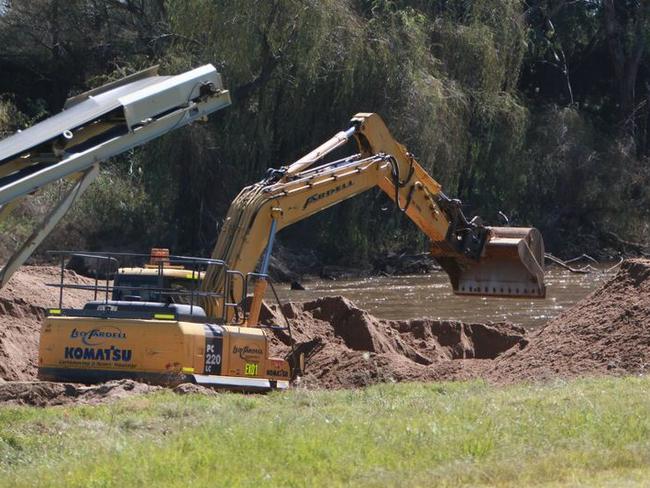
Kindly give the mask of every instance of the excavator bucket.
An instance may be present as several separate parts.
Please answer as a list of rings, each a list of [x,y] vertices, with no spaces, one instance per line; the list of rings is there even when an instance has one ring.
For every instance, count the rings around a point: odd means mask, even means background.
[[[489,234],[482,255],[478,261],[465,262],[461,264],[453,258],[442,258],[438,259],[450,278],[454,293],[462,295],[544,298],[546,294],[544,279],[544,244],[540,232],[534,228],[502,227],[489,227]]]

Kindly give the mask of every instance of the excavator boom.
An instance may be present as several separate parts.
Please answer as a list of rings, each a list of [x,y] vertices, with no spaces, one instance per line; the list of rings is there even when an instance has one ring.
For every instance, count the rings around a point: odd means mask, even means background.
[[[543,298],[545,294],[543,263],[544,248],[541,234],[534,228],[488,227],[477,218],[469,220],[463,215],[460,202],[445,196],[438,182],[434,180],[404,147],[394,139],[380,117],[372,113],[359,113],[352,119],[350,128],[341,132],[290,166],[270,170],[265,179],[242,190],[232,203],[212,255],[245,274],[254,272],[261,255],[277,231],[322,210],[375,187],[381,188],[397,205],[431,240],[431,252],[448,274],[455,293],[488,296],[507,296]],[[358,152],[348,157],[330,162],[322,162],[325,156],[352,139],[356,141]],[[208,269],[202,286],[206,290],[223,290],[225,277],[219,269]],[[204,305],[210,315],[220,316],[224,304],[213,299]],[[259,271],[266,272],[265,258]],[[255,303],[250,314],[255,322]]]

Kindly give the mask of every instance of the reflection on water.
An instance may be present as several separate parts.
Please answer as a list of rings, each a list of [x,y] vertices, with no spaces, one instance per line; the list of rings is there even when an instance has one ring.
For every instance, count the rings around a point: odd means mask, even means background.
[[[307,291],[292,291],[285,285],[275,285],[282,301],[308,301],[319,297],[341,295],[351,300],[358,306],[381,318],[400,319],[423,317],[459,320],[468,322],[507,321],[529,328],[538,327],[589,294],[614,272],[596,271],[586,275],[570,273],[564,270],[554,268],[546,273],[547,298],[542,300],[501,298],[485,298],[454,296],[445,273],[439,272],[428,275],[377,277],[333,281],[319,280],[302,282]]]

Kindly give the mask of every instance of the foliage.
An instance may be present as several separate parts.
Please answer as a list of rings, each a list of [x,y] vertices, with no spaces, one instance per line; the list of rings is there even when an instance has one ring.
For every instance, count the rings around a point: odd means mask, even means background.
[[[12,134],[20,124],[24,116],[19,112],[11,101],[7,99],[0,99],[0,136],[4,137]]]
[[[26,0],[14,3],[0,19],[0,71],[0,92],[26,116],[11,123],[13,130],[59,110],[66,96],[159,62],[164,73],[176,73],[208,62],[217,66],[233,96],[234,106],[211,117],[209,123],[175,132],[117,161],[111,169],[115,184],[89,189],[86,204],[67,221],[83,230],[85,245],[102,246],[119,217],[147,228],[140,239],[111,231],[111,245],[140,250],[153,239],[180,252],[208,254],[231,200],[243,186],[260,179],[267,169],[293,161],[345,126],[352,115],[365,110],[380,113],[394,134],[444,186],[446,193],[464,200],[469,214],[479,213],[495,224],[501,210],[515,225],[540,225],[554,253],[585,242],[585,233],[598,248],[605,228],[632,240],[647,238],[649,93],[648,11],[641,2],[538,0],[491,0],[483,2],[460,0],[250,0],[241,3],[222,0],[94,1]],[[282,232],[286,243],[319,249],[326,259],[362,265],[387,250],[421,250],[426,244],[420,233],[393,208],[387,197],[371,191]],[[89,212],[93,199],[110,202],[112,190],[115,200],[131,194],[134,203],[112,215]]]
[[[165,227],[159,216],[159,209],[145,191],[138,175],[124,174],[116,167],[110,167],[101,171],[93,186],[90,198],[83,198],[56,230],[49,239],[49,245],[58,249],[72,249],[76,248],[108,250],[120,248],[124,242],[138,242],[145,248],[154,246],[160,235],[164,235]],[[51,200],[58,200],[57,195],[45,194]]]

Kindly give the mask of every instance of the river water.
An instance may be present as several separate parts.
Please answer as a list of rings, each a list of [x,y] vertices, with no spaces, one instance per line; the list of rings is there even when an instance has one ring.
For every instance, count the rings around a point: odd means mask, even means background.
[[[394,319],[405,319],[423,317],[458,320],[467,322],[506,321],[534,329],[573,305],[594,290],[616,271],[601,269],[588,274],[575,274],[555,267],[546,272],[547,299],[480,298],[453,295],[445,272],[436,272],[429,275],[395,276],[379,276],[355,279],[306,281],[302,283],[308,290],[302,291],[293,291],[286,285],[275,285],[282,302],[290,301],[299,302],[309,301],[324,296],[343,296],[351,300],[358,306],[381,318]]]

